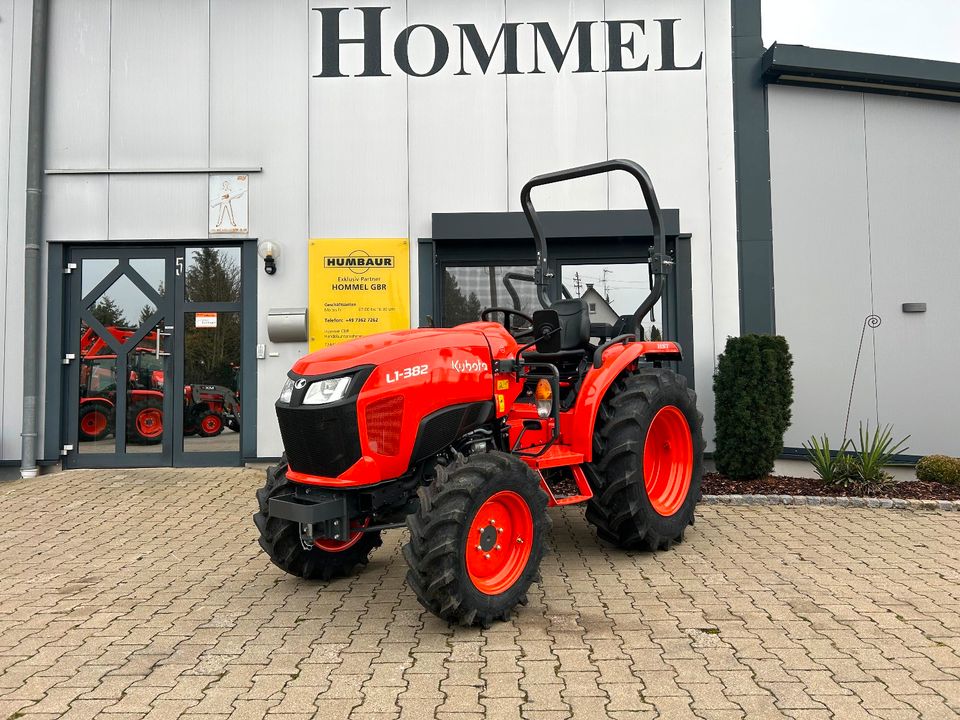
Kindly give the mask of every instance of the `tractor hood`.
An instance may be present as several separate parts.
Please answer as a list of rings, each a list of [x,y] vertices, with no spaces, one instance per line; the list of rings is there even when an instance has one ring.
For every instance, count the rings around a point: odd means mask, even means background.
[[[309,354],[299,359],[291,369],[292,374],[309,377],[329,374],[363,365],[382,366],[408,356],[421,356],[424,362],[434,358],[439,359],[452,354],[458,349],[476,348],[482,346],[499,358],[516,348],[516,343],[499,323],[475,322],[451,328],[426,328],[394,331],[367,336],[328,347]]]

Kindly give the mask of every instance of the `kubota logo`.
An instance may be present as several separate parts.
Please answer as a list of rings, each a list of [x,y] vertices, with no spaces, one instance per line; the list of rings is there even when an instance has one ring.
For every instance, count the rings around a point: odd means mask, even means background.
[[[391,269],[395,267],[395,256],[372,256],[364,250],[356,250],[345,256],[324,256],[324,264],[325,268],[342,269],[348,269],[355,274],[362,275],[372,268],[380,268]]]
[[[460,373],[481,373],[489,371],[489,367],[484,361],[467,361],[453,360],[451,364],[452,369]]]
[[[307,380],[302,378],[298,380],[297,380],[295,384],[295,388],[297,389],[301,389],[307,385]]]

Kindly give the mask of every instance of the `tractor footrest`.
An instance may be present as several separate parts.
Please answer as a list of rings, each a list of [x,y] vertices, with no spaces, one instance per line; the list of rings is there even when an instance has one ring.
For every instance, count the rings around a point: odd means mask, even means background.
[[[270,498],[268,511],[270,516],[307,525],[323,523],[330,520],[340,520],[347,517],[347,498],[341,493],[295,491],[295,492]]]

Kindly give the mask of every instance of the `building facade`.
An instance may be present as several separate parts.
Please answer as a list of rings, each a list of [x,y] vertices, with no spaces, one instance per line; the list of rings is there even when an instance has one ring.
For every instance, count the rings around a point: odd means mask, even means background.
[[[760,42],[759,2],[583,0],[559,4],[541,0],[412,0],[353,5],[325,0],[302,2],[50,0],[43,141],[42,324],[23,328],[23,267],[32,2],[0,0],[0,51],[11,70],[0,81],[5,197],[2,333],[2,461],[20,460],[24,343],[41,342],[40,459],[75,466],[237,464],[282,453],[272,404],[292,363],[312,347],[385,323],[450,325],[493,303],[528,307],[535,248],[520,211],[519,190],[535,174],[620,156],[638,161],[652,176],[664,214],[674,269],[663,303],[645,323],[685,347],[681,370],[698,390],[707,438],[713,436],[712,374],[728,335],[780,331],[795,349],[798,388],[789,446],[838,425],[864,319],[880,313],[860,360],[853,418],[879,417],[920,438],[918,452],[960,452],[957,441],[912,410],[909,390],[891,387],[905,360],[885,350],[886,335],[908,338],[937,364],[957,348],[939,335],[960,304],[936,256],[956,259],[955,225],[937,203],[921,226],[908,225],[926,186],[949,195],[958,105],[938,99],[883,98],[872,88],[789,88]],[[591,285],[620,314],[632,314],[647,289],[651,220],[630,178],[602,176],[543,190],[534,197],[544,214],[556,291],[580,295]],[[910,135],[915,117],[944,177],[929,177],[908,155],[885,152],[898,127]],[[939,238],[912,257],[929,279],[896,285],[896,260],[911,226]],[[869,194],[854,172],[856,142],[876,144]],[[879,194],[906,171],[916,178],[900,206]],[[854,126],[856,103],[878,117],[868,141]],[[871,197],[871,226],[845,211]],[[375,300],[379,270],[393,283],[388,300]],[[390,265],[376,270],[336,264],[360,257]],[[927,313],[896,314],[904,302],[928,302]],[[826,136],[847,154],[831,152]]]

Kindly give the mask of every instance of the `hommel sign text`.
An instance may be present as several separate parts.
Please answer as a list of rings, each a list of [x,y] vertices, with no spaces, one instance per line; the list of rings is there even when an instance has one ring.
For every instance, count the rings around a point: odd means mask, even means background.
[[[549,22],[503,22],[497,33],[484,37],[474,23],[453,24],[449,36],[437,26],[424,23],[412,24],[402,30],[392,42],[392,49],[384,45],[383,17],[390,8],[377,6],[312,8],[321,15],[321,70],[312,76],[319,78],[348,78],[340,66],[345,47],[359,46],[362,51],[362,70],[353,77],[387,77],[383,63],[384,52],[391,52],[397,67],[405,74],[416,77],[432,76],[449,67],[455,75],[472,75],[472,67],[485,75],[488,71],[507,75],[558,72],[566,65],[573,73],[701,70],[703,60],[703,50],[695,57],[677,59],[676,36],[682,29],[679,18],[636,19],[579,21],[559,36]],[[348,11],[362,14],[362,35],[345,37],[341,30],[341,14]],[[603,51],[603,44],[595,42],[591,32],[594,25],[605,27],[609,58],[605,65],[595,62],[594,50]],[[532,63],[521,68],[518,48],[532,48]],[[460,58],[450,62],[451,46],[458,52]],[[416,64],[411,58],[411,46],[416,49]]]

